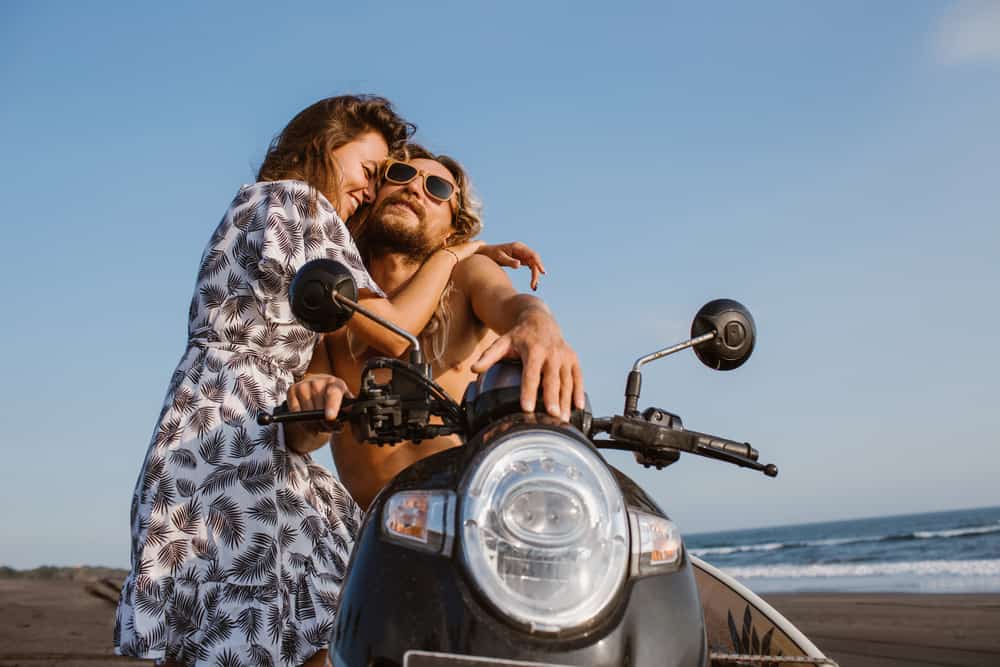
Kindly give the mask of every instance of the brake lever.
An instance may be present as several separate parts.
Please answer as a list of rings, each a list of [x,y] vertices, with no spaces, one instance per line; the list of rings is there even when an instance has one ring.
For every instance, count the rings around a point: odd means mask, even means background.
[[[762,464],[757,461],[758,452],[747,443],[741,443],[694,431],[683,429],[677,416],[651,409],[647,416],[654,418],[661,414],[664,424],[658,424],[643,418],[618,416],[607,419],[594,419],[594,432],[607,432],[615,443],[627,443],[624,447],[617,447],[641,453],[660,450],[685,452],[719,460],[758,471],[770,477],[776,477],[779,469],[773,464]],[[659,467],[658,462],[667,465],[672,461],[658,461],[658,457],[650,457],[651,464]]]

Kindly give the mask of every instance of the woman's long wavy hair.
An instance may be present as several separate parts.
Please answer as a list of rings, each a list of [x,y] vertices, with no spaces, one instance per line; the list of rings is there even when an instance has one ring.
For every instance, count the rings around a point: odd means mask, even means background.
[[[342,203],[339,198],[341,177],[340,169],[333,156],[333,151],[370,131],[378,132],[386,142],[391,153],[400,153],[416,128],[400,117],[386,98],[370,95],[343,95],[320,100],[298,113],[272,141],[257,175],[257,181],[272,181],[290,179],[304,181],[321,194],[340,211]],[[310,202],[311,212],[315,213],[316,199]]]

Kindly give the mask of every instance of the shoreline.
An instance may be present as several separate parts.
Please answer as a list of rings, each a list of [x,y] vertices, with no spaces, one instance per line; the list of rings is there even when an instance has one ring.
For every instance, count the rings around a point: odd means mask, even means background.
[[[1000,664],[1000,593],[905,593],[798,592],[763,594],[763,598],[804,632],[827,655],[846,667],[901,667],[905,665],[939,665],[975,667]],[[89,573],[107,568],[48,568],[45,576],[31,576],[26,573],[0,576],[0,644],[0,667],[41,667],[51,665],[68,665],[72,667],[95,667],[99,665],[150,665],[150,662],[113,657],[112,640],[114,613],[113,595],[103,595],[115,589]]]

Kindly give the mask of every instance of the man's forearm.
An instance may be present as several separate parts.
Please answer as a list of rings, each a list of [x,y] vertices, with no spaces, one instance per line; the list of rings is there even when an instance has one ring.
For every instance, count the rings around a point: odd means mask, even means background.
[[[492,313],[494,321],[483,320],[485,325],[500,334],[506,334],[516,326],[527,322],[535,318],[545,318],[550,326],[557,326],[551,312],[544,302],[534,296],[526,294],[516,294],[504,300],[501,307],[496,312]]]

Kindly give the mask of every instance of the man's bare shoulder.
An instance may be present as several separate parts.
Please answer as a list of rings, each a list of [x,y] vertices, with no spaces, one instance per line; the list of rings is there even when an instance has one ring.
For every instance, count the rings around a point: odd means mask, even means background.
[[[461,288],[485,282],[509,282],[504,269],[486,255],[474,254],[458,263],[453,272],[452,276],[456,286]]]

